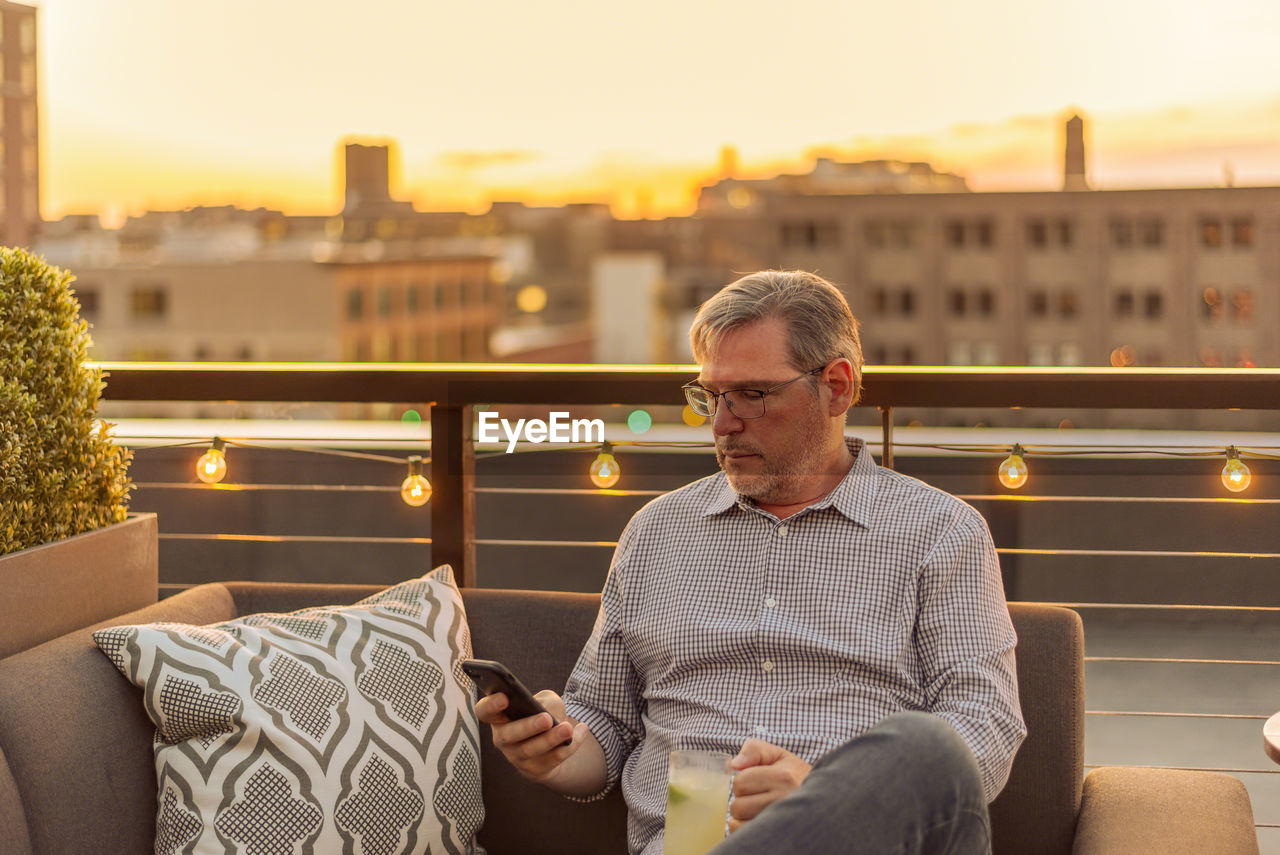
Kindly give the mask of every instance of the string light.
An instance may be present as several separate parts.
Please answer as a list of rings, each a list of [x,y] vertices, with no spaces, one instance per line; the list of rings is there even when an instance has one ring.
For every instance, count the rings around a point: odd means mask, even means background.
[[[1226,451],[1227,461],[1221,472],[1221,479],[1224,486],[1232,492],[1241,492],[1247,489],[1251,482],[1251,472],[1241,459],[1238,450],[1233,446],[1229,446]]]
[[[1010,454],[1000,465],[998,471],[998,476],[1002,485],[1009,489],[1017,489],[1023,486],[1026,482],[1029,474],[1029,470],[1023,456],[1024,452],[1020,444],[1015,443]]]
[[[225,441],[218,437],[213,437],[211,448],[200,457],[196,465],[196,475],[199,480],[208,484],[213,484],[222,481],[226,474],[227,466],[225,455]]]
[[[589,467],[589,475],[593,484],[599,488],[604,489],[611,487],[620,479],[621,470],[612,452],[612,443],[604,442],[600,453]]]
[[[432,496],[432,489],[430,483],[422,473],[422,457],[418,455],[413,455],[408,458],[408,474],[402,483],[400,492],[404,502],[413,507],[420,507],[426,504]]]

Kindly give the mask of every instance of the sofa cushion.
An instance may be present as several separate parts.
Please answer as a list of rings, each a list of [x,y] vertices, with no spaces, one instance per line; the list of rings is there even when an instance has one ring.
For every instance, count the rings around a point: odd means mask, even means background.
[[[310,608],[286,614],[257,614],[210,626],[159,624],[110,628],[93,634],[100,648],[129,680],[143,689],[144,708],[156,727],[155,753],[159,800],[155,832],[156,852],[224,852],[227,848],[292,851],[297,844],[316,851],[397,853],[470,852],[483,817],[479,780],[478,729],[472,710],[471,684],[457,665],[470,654],[469,631],[451,571],[446,565],[420,579],[405,582],[351,606]]]

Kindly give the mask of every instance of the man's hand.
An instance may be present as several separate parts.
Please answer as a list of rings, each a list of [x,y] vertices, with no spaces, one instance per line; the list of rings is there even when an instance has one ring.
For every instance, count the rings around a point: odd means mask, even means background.
[[[475,706],[478,719],[492,726],[493,743],[523,776],[538,783],[551,784],[561,769],[564,762],[578,750],[587,731],[587,725],[568,718],[563,700],[555,692],[544,690],[534,696],[548,712],[512,721],[504,714],[509,702],[506,694],[498,693],[481,698]],[[561,723],[553,727],[553,714]]]
[[[729,829],[735,831],[770,805],[788,795],[802,784],[812,767],[797,756],[767,742],[753,738],[747,740],[730,764],[736,773],[733,786],[734,798],[731,804]]]

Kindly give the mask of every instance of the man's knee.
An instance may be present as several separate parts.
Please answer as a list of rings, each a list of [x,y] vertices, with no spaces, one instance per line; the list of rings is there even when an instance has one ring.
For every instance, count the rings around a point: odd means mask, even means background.
[[[920,712],[902,712],[890,715],[868,731],[833,752],[819,764],[863,764],[869,761],[893,768],[891,777],[907,788],[918,791],[940,786],[954,794],[966,791],[975,792],[981,804],[985,804],[978,767],[970,749],[951,725],[938,716]]]

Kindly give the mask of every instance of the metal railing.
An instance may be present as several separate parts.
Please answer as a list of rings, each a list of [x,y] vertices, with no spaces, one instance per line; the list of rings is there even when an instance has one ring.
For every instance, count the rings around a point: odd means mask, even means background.
[[[432,500],[431,517],[433,562],[452,563],[463,585],[475,584],[475,455],[472,430],[474,405],[567,404],[682,405],[680,383],[696,374],[697,366],[584,366],[436,364],[100,363],[108,376],[104,399],[140,402],[317,402],[340,403],[416,402],[430,407]],[[903,368],[867,368],[859,407],[877,407],[881,414],[883,466],[894,466],[894,411],[903,408],[1000,408],[1213,410],[1218,409],[1280,410],[1280,369],[1179,369]]]

